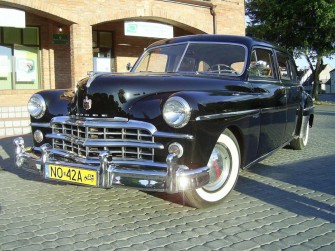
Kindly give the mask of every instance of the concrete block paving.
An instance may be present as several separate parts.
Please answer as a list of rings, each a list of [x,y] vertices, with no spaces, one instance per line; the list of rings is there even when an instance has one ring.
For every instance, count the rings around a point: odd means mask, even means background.
[[[195,209],[183,205],[182,195],[178,197],[159,193],[147,193],[135,190],[118,188],[105,190],[46,181],[30,173],[13,168],[13,157],[12,137],[4,137],[0,139],[0,250],[196,250],[335,250],[335,171],[334,167],[335,157],[335,135],[334,131],[335,117],[335,106],[316,106],[315,123],[310,132],[309,145],[302,151],[295,151],[287,147],[278,151],[271,156],[242,173],[234,190],[224,203],[216,207],[205,209]],[[25,139],[29,141],[30,135],[25,135]]]

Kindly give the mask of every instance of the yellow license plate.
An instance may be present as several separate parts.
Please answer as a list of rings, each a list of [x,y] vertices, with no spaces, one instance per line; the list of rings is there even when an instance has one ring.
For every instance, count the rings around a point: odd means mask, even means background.
[[[92,170],[83,169],[72,167],[59,165],[49,164],[46,167],[45,173],[45,177],[49,179],[54,179],[59,180],[76,183],[93,186],[97,186],[97,172]]]

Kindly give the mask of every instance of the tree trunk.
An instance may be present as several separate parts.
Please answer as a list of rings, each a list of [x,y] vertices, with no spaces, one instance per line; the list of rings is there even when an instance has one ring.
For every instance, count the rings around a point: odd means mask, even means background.
[[[319,76],[322,70],[323,66],[323,60],[321,56],[317,56],[317,62],[315,67],[315,71],[313,71],[313,82],[314,80],[312,96],[315,100],[318,100],[318,98],[320,83]]]
[[[320,83],[319,78],[319,74],[316,74],[316,72],[314,72],[313,77],[313,83],[314,81],[313,85],[312,96],[315,100],[318,100],[319,89]]]

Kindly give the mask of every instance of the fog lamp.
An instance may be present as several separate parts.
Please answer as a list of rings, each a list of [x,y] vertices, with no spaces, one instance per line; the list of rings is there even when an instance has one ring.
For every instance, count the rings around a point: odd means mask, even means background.
[[[33,135],[34,139],[37,143],[41,143],[42,142],[44,137],[43,138],[43,134],[40,130],[36,130]]]
[[[168,151],[171,155],[171,153],[175,154],[178,158],[182,157],[183,153],[183,149],[182,145],[176,142],[172,143],[171,143],[168,148]]]

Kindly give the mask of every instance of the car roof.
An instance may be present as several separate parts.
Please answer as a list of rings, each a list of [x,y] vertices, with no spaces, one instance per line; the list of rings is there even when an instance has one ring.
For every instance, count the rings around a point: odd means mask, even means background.
[[[229,43],[233,43],[242,44],[249,48],[251,48],[255,46],[263,46],[273,48],[275,48],[281,51],[286,51],[268,42],[255,39],[247,36],[227,35],[217,35],[205,34],[201,34],[199,35],[193,35],[177,37],[158,41],[150,45],[148,48],[154,47],[162,45],[166,45],[182,43],[193,42],[206,42]]]

